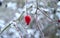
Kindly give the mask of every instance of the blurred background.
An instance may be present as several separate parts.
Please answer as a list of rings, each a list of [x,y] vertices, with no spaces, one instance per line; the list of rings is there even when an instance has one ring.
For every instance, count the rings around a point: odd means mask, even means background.
[[[0,38],[60,38],[60,0],[0,0]],[[24,19],[27,14],[31,16],[31,21],[29,25],[27,25],[25,21],[24,20]]]

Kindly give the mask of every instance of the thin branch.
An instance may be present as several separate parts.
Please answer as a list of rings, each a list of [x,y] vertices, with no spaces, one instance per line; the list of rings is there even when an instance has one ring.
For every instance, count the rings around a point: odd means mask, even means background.
[[[38,8],[42,13],[43,14],[47,17],[53,22],[50,23],[57,23],[57,22],[49,17],[48,16],[48,15],[44,13],[47,11],[43,11],[39,9],[41,8]]]
[[[20,30],[15,23],[14,26],[18,32],[21,38],[22,38],[22,34]]]
[[[45,38],[44,35],[43,31],[41,30],[39,25],[37,25],[38,28],[41,33],[41,38]]]
[[[44,35],[44,34],[41,29],[37,22],[37,18],[38,6],[38,0],[36,0],[37,7],[36,10],[35,15],[36,13],[36,25],[41,33],[41,38],[45,38]]]
[[[0,33],[1,35],[9,26],[10,28],[11,23],[10,23],[4,28],[3,29]]]
[[[7,24],[7,25],[0,33],[1,35],[9,26],[10,28],[11,23],[13,23],[13,21],[17,22],[15,21],[20,20],[21,22],[21,18],[24,13],[22,13],[18,19],[14,20],[12,20],[12,22]]]

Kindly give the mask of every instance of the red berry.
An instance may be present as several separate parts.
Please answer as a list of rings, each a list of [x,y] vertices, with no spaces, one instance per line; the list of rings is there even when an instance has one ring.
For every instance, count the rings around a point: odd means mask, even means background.
[[[27,25],[29,25],[31,20],[31,16],[27,15],[25,17],[25,21]]]
[[[60,23],[60,20],[57,21]]]

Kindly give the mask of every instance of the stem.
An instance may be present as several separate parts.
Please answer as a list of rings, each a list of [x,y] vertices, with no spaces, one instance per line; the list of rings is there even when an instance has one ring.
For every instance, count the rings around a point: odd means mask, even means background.
[[[15,21],[20,20],[21,22],[21,17],[22,17],[24,13],[22,13],[18,19],[14,20],[12,20],[12,22],[7,24],[7,25],[0,33],[1,35],[9,26],[10,28],[11,23],[13,23],[13,21],[17,22]]]
[[[1,35],[9,26],[10,28],[11,23],[9,23],[0,33]]]
[[[16,24],[14,24],[14,26],[18,32],[21,38],[22,38],[22,34]]]
[[[41,29],[39,25],[37,23],[37,14],[38,10],[37,12],[38,8],[38,0],[36,0],[37,7],[36,10],[35,15],[36,13],[36,25],[41,33],[41,38],[45,38],[44,35],[44,34]]]
[[[44,35],[44,34],[40,28],[40,27],[41,26],[37,25],[38,28],[41,33],[41,38],[45,38]]]
[[[58,23],[52,19],[50,17],[49,18],[47,14],[45,14],[45,11],[43,11],[38,8],[42,13],[43,14],[47,17],[53,22],[50,23]]]

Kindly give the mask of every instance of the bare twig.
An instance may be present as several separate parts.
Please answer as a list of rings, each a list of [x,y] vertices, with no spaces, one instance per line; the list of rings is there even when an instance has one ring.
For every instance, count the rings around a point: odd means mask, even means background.
[[[22,38],[22,34],[20,30],[16,24],[14,24],[14,26],[19,34],[21,38]]]
[[[10,28],[11,23],[8,23],[10,24],[6,24],[8,25],[4,28],[3,29],[0,33],[1,35],[9,26]]]
[[[37,22],[37,14],[38,10],[37,12],[38,8],[38,0],[36,0],[37,7],[36,10],[35,15],[36,13],[36,24],[38,28],[41,33],[41,38],[45,38],[44,35],[44,34],[41,29]]]
[[[15,21],[20,20],[21,22],[21,18],[24,13],[22,13],[18,19],[14,20],[13,19],[12,22],[11,22],[7,24],[7,26],[2,30],[1,30],[0,34],[2,34],[9,26],[10,28],[11,23],[13,23],[13,22],[14,21],[17,22]]]
[[[50,23],[54,23],[57,24],[57,22],[49,17],[48,16],[48,15],[44,13],[47,11],[43,11],[39,9],[41,8],[38,8],[42,13],[43,14],[47,17],[53,22]]]

